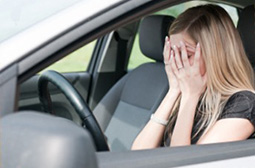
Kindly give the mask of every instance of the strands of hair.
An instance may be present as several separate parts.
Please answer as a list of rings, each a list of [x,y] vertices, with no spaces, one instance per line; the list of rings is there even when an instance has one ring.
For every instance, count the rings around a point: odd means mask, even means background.
[[[203,130],[203,128],[206,128],[202,134],[202,136],[206,133],[217,120],[221,113],[226,102],[230,96],[236,92],[243,90],[254,90],[254,73],[249,61],[245,53],[240,36],[227,12],[222,8],[218,6],[209,4],[211,5],[204,5],[191,8],[180,15],[172,24],[169,31],[169,35],[185,32],[197,43],[201,45],[202,56],[205,62],[207,75],[207,86],[205,91],[201,97],[197,109],[196,115],[200,115],[200,127],[196,133],[191,137],[193,138]],[[169,123],[167,128],[169,133],[170,139],[177,117],[180,101],[180,96],[175,105],[171,114]]]

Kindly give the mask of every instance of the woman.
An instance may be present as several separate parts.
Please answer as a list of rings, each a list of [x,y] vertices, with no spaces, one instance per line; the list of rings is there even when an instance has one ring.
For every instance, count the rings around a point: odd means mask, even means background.
[[[255,108],[254,79],[253,70],[247,58],[239,35],[230,17],[224,9],[215,5],[205,5],[191,8],[180,15],[171,26],[169,33],[170,38],[166,37],[164,52],[165,69],[167,74],[170,88],[162,102],[147,124],[137,137],[133,144],[132,149],[146,149],[158,147],[162,144],[162,138],[166,146],[175,146],[195,144],[214,143],[242,140],[249,138],[254,133],[255,119]]]

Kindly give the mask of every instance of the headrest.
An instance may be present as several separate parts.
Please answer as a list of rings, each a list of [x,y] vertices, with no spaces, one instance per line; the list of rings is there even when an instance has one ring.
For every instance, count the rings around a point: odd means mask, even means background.
[[[253,67],[255,67],[255,28],[255,6],[253,5],[252,5],[244,8],[239,17],[238,25],[237,27],[243,42],[244,47],[247,55]]]
[[[140,25],[139,34],[139,40],[140,48],[143,54],[148,57],[157,61],[163,62],[163,52],[165,37],[166,36],[168,35],[168,31],[171,24],[174,20],[175,18],[171,16],[157,15],[153,15],[147,17],[143,19]]]

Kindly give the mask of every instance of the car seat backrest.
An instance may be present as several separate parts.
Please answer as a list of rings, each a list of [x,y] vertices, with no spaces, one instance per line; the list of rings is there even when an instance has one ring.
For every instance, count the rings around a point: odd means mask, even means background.
[[[161,62],[163,61],[163,50],[164,46],[165,38],[168,34],[168,32],[170,25],[174,20],[175,18],[170,16],[158,15],[153,15],[143,19],[140,25],[139,34],[140,39],[139,40],[140,49],[144,55],[154,60]]]

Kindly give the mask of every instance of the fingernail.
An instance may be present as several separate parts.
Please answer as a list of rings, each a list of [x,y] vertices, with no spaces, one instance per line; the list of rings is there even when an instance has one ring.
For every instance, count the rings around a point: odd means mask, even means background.
[[[183,46],[184,46],[184,45],[183,41],[180,41],[180,45]]]
[[[174,45],[173,48],[176,49],[176,45]]]
[[[168,36],[166,36],[165,39],[166,42],[168,37]]]
[[[200,47],[199,41],[197,44],[197,47]]]

